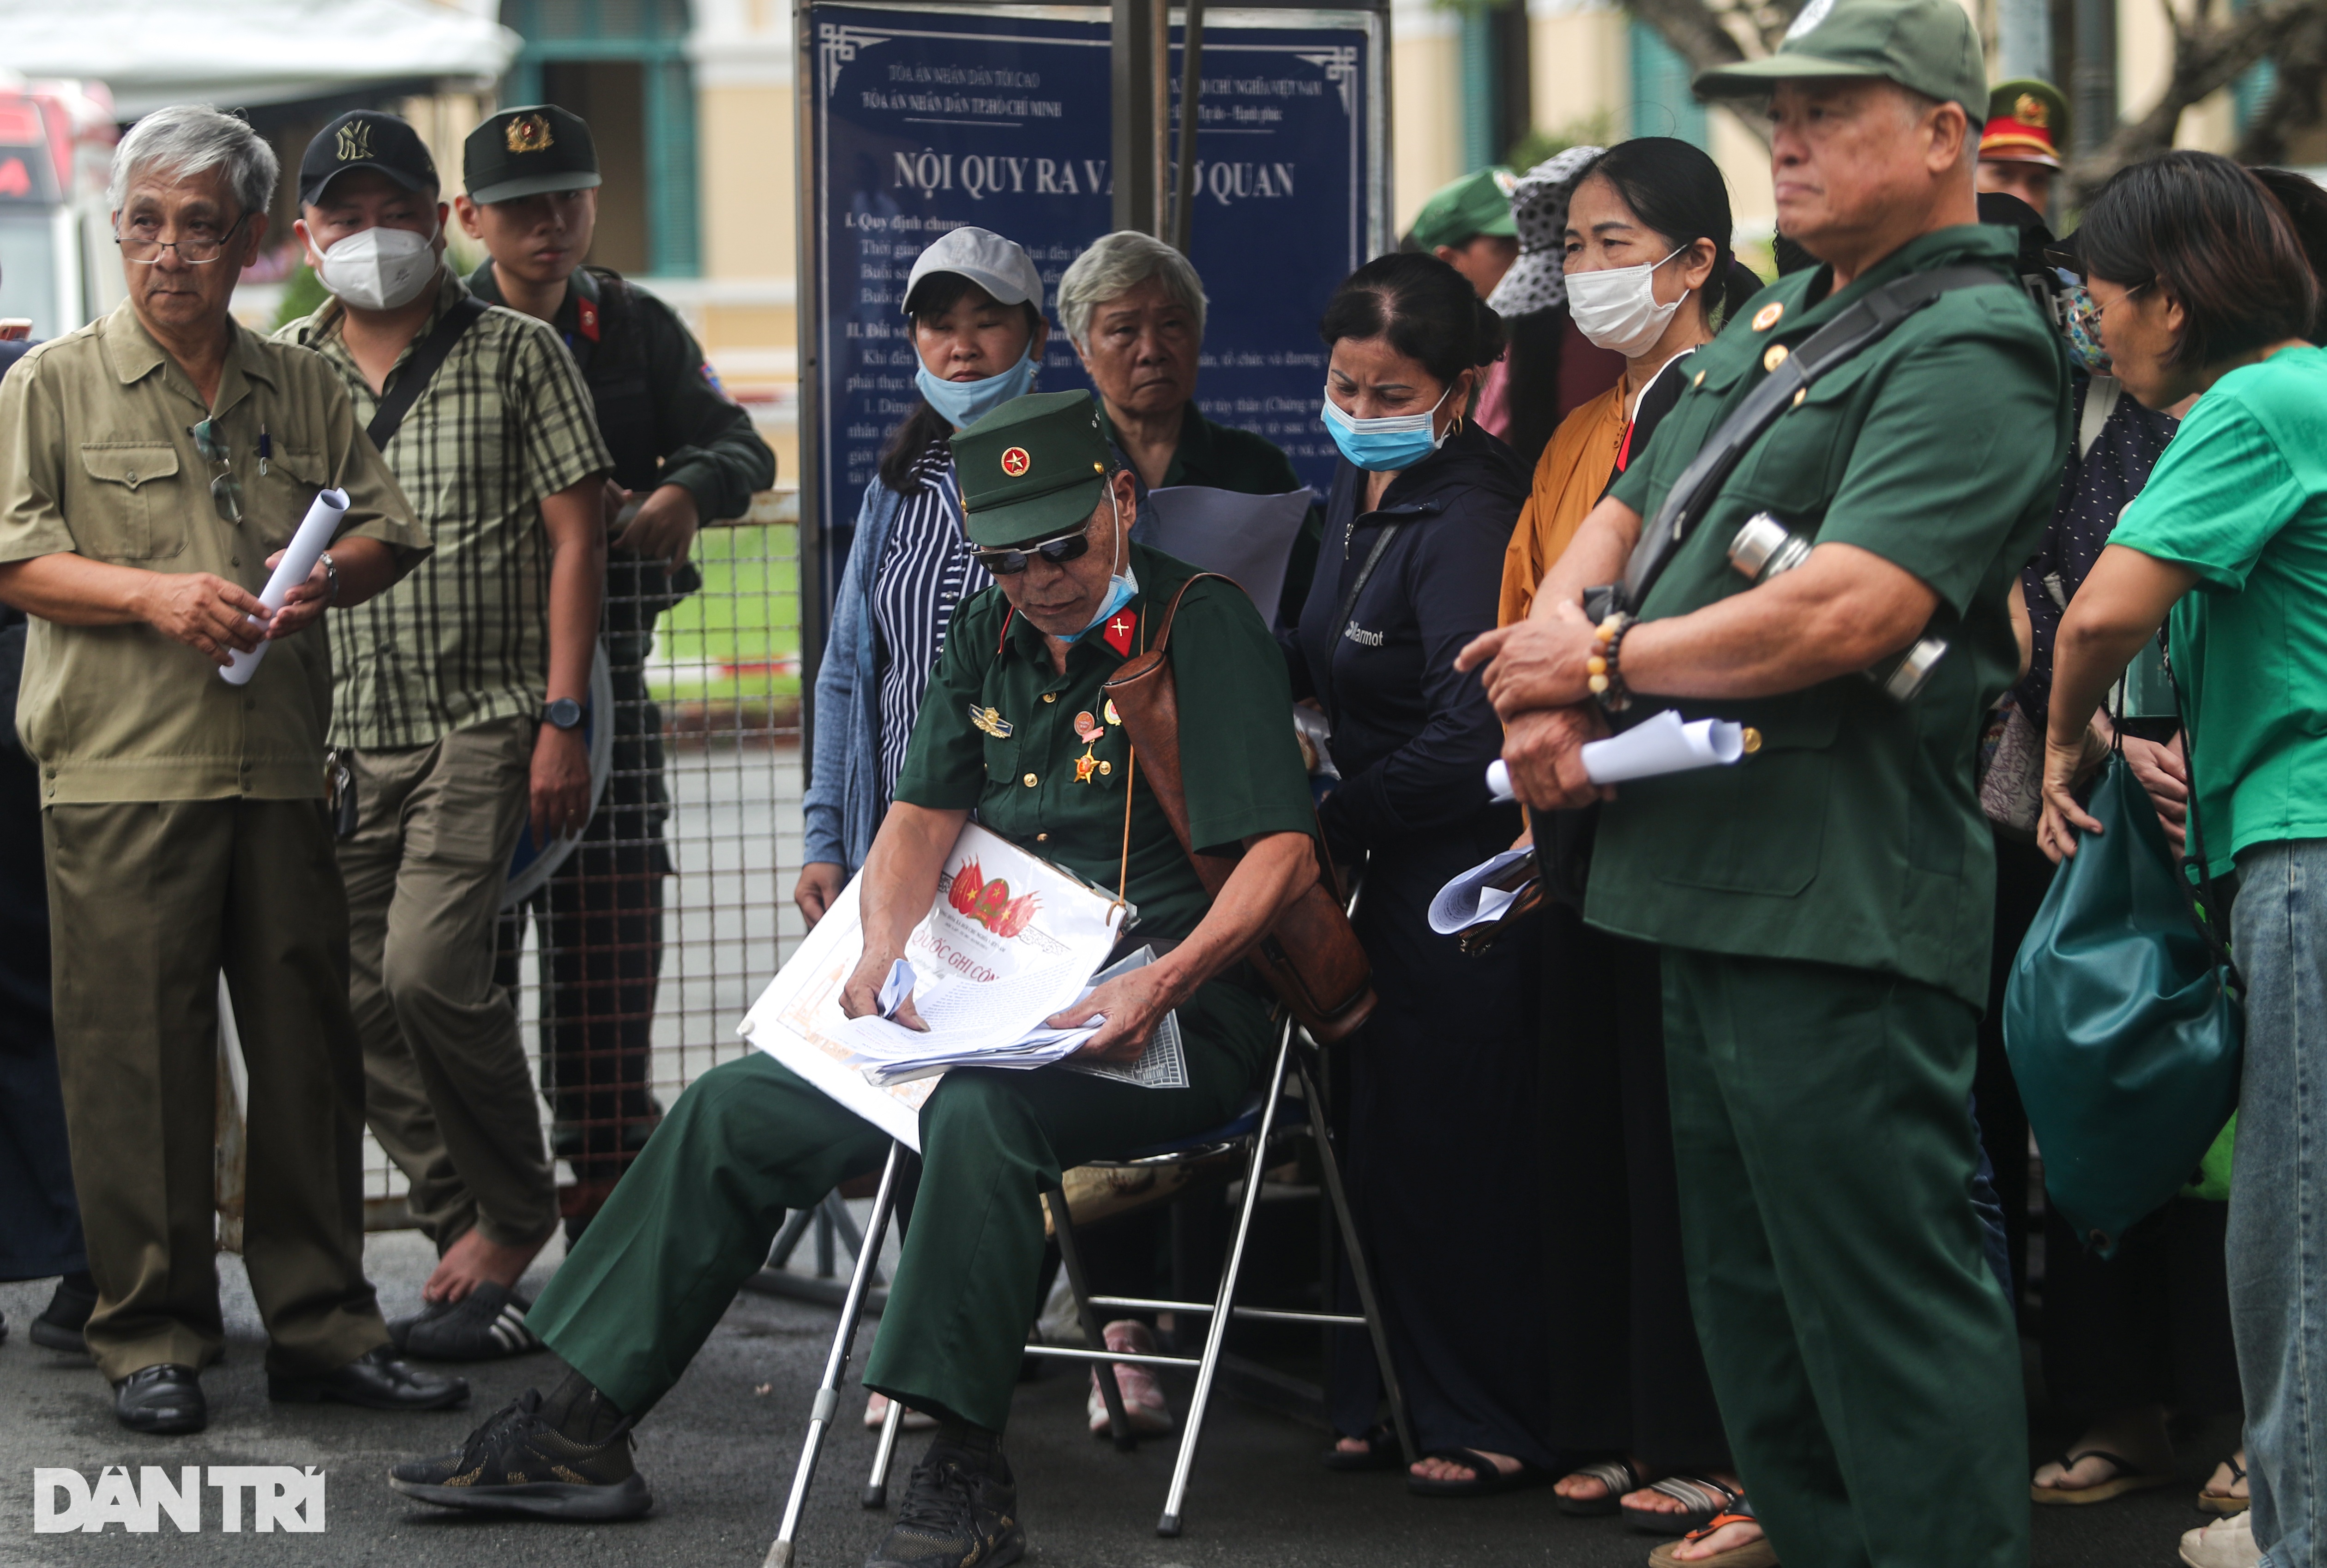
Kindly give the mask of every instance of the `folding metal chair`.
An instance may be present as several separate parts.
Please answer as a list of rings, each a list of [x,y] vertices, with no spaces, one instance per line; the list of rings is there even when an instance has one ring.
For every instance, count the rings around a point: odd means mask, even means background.
[[[1194,1302],[1090,1295],[1061,1190],[1046,1194],[1067,1276],[1089,1348],[1028,1343],[1026,1353],[1103,1364],[1108,1368],[1098,1378],[1117,1449],[1135,1446],[1111,1367],[1119,1363],[1194,1368],[1196,1380],[1157,1534],[1168,1537],[1180,1535],[1182,1508],[1211,1395],[1222,1363],[1227,1330],[1231,1319],[1366,1329],[1370,1336],[1398,1441],[1409,1464],[1417,1457],[1362,1248],[1359,1243],[1310,1059],[1318,1047],[1287,1018],[1266,1088],[1235,1121],[1194,1137],[1140,1152],[1118,1164],[1145,1167],[1214,1158],[1240,1150],[1247,1154],[1238,1218],[1214,1301]],[[1305,1134],[1313,1140],[1343,1249],[1350,1264],[1362,1311],[1351,1314],[1238,1305],[1236,1298],[1255,1212],[1274,1146]],[[765,1559],[766,1568],[788,1568],[825,1436],[835,1414],[865,1293],[885,1237],[904,1151],[892,1143],[827,1364],[776,1540]],[[1180,1313],[1210,1318],[1203,1350],[1196,1356],[1119,1352],[1105,1349],[1097,1308]],[[861,1499],[866,1507],[882,1507],[903,1409],[892,1401],[879,1433],[872,1470]],[[1301,1099],[1287,1096],[1288,1075],[1300,1085]]]

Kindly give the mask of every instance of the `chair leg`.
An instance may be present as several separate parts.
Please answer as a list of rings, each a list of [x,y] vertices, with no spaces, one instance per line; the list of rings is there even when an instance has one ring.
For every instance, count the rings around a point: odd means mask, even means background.
[[[1079,1321],[1092,1349],[1106,1349],[1103,1328],[1089,1302],[1089,1293],[1062,1186],[1045,1193],[1065,1272],[1077,1306]],[[1110,1434],[1118,1451],[1133,1451],[1138,1440],[1130,1428],[1115,1373],[1116,1363],[1093,1363],[1108,1420]]]
[[[1266,1166],[1269,1143],[1288,1063],[1294,1024],[1288,1014],[1281,1030],[1279,1050],[1265,1092],[1260,1124],[1256,1134],[1238,1221],[1217,1295],[1164,1507],[1156,1527],[1158,1535],[1175,1538],[1180,1533],[1182,1507],[1231,1317],[1236,1290]]]
[[[810,1420],[778,1533],[765,1558],[762,1568],[788,1568],[792,1561],[798,1529],[825,1437],[837,1411],[839,1386],[850,1358],[855,1335],[888,1226],[904,1151],[902,1144],[892,1143],[883,1167],[873,1211],[842,1308],[820,1385],[812,1405]]]
[[[904,1410],[901,1402],[892,1399],[889,1403],[879,1433],[870,1475],[860,1498],[861,1506],[870,1510],[885,1507],[886,1486]]]
[[[820,1209],[819,1205],[792,1211],[788,1217],[773,1245],[766,1266],[779,1272],[786,1268],[792,1255],[818,1216]]]
[[[1387,1339],[1385,1321],[1373,1290],[1365,1255],[1357,1234],[1328,1127],[1323,1118],[1324,1104],[1304,1063],[1294,1066],[1311,1112],[1313,1140],[1319,1154],[1321,1169],[1340,1233],[1341,1245],[1348,1256],[1390,1409],[1394,1427],[1408,1466],[1419,1460]]]
[[[836,1190],[826,1196],[822,1206],[833,1230],[836,1232],[839,1243],[852,1253],[861,1251],[863,1237],[848,1210],[846,1200]],[[877,1268],[870,1282],[876,1287],[886,1283]]]

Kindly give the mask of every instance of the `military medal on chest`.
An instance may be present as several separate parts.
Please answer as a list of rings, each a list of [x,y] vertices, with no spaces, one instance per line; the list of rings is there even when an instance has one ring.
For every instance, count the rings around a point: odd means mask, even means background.
[[[983,708],[973,703],[968,705],[968,713],[974,726],[984,733],[997,739],[1006,739],[1012,734],[1014,727],[1011,722],[1002,718],[995,708],[988,706]]]
[[[1074,732],[1086,744],[1086,752],[1075,761],[1076,782],[1090,783],[1095,778],[1111,776],[1111,761],[1095,758],[1092,751],[1098,741],[1106,736],[1106,727],[1088,710],[1076,713],[1073,722]],[[1106,705],[1110,723],[1115,721],[1111,702]]]

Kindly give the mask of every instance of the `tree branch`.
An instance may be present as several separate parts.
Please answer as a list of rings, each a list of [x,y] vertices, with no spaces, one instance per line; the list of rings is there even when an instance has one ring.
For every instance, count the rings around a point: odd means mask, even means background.
[[[2319,23],[2319,0],[2272,0],[2239,14],[2227,25],[2216,25],[2205,19],[2203,8],[2184,19],[2164,0],[2174,39],[2173,68],[2166,88],[2155,104],[2137,119],[2122,124],[2099,152],[2076,162],[2071,170],[2071,204],[2085,204],[2117,168],[2172,148],[2182,114],[2192,105],[2229,85],[2258,61],[2279,52],[2294,36]]]

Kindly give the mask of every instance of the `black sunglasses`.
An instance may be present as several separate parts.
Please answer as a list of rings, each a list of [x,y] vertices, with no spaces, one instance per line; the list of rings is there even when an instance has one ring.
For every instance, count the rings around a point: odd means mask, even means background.
[[[1036,555],[1055,566],[1079,558],[1087,553],[1090,546],[1088,523],[1074,534],[1040,543],[1031,549],[977,550],[973,553],[977,562],[991,574],[999,577],[1015,575],[1024,572]]]

